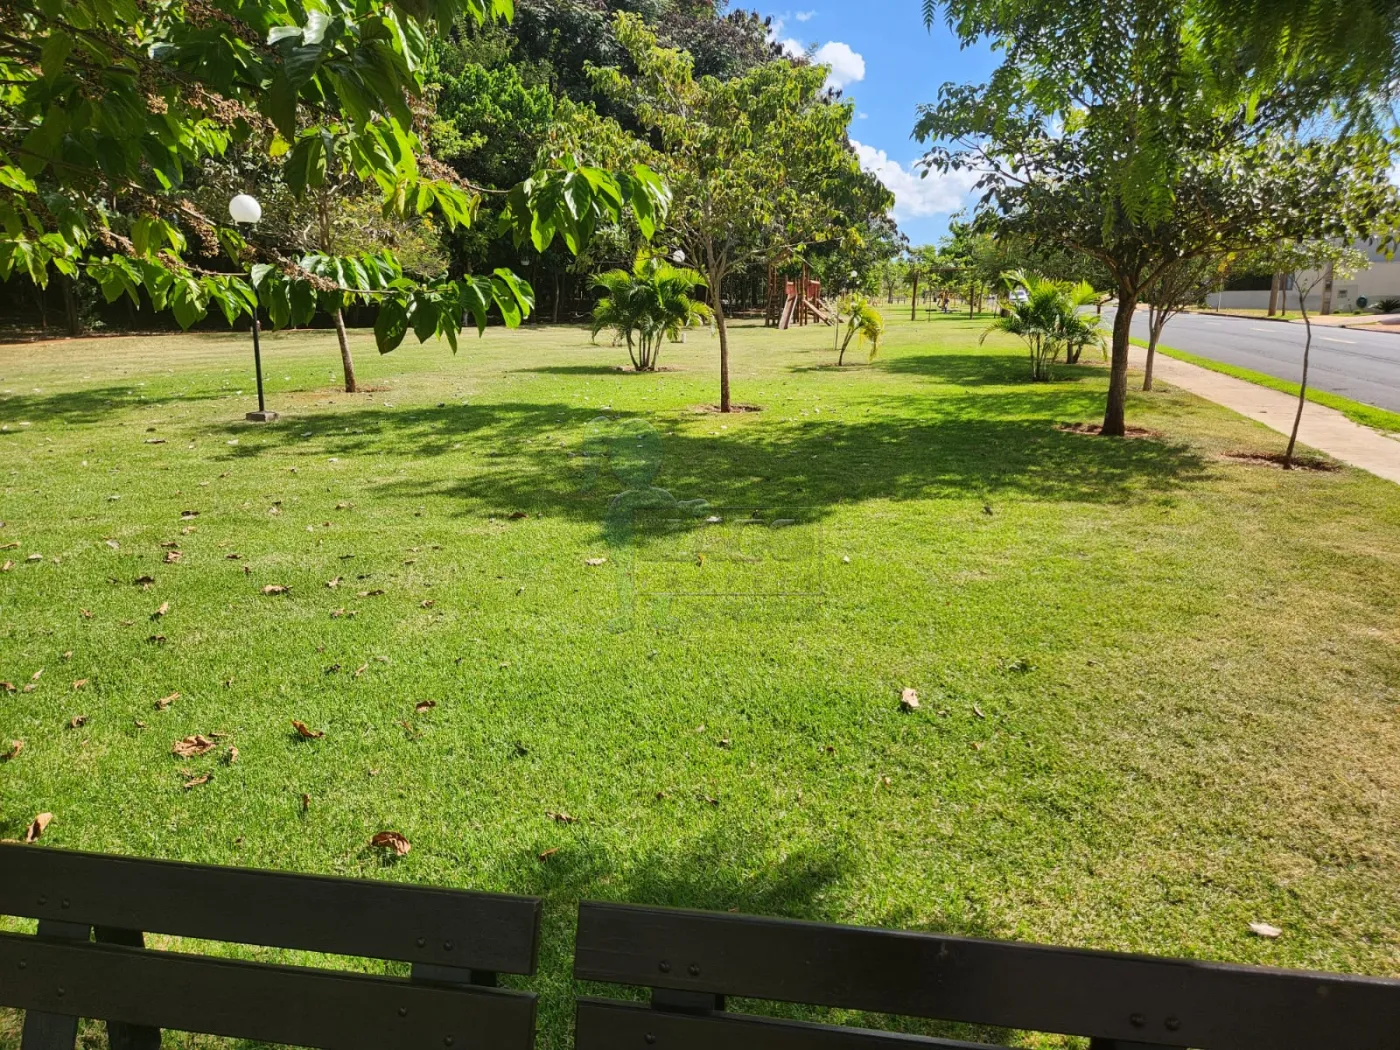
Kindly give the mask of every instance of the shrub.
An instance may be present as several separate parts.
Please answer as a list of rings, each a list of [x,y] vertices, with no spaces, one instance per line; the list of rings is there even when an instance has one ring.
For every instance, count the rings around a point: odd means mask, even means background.
[[[595,286],[606,293],[594,309],[592,331],[594,337],[604,329],[611,329],[626,342],[631,360],[637,371],[654,371],[663,338],[679,339],[683,330],[702,323],[708,324],[712,314],[707,306],[691,298],[691,292],[706,285],[704,280],[695,270],[673,265],[660,258],[639,256],[631,271],[618,269],[596,276]]]

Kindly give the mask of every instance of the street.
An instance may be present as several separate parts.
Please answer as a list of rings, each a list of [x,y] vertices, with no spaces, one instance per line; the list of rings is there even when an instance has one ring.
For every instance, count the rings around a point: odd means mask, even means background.
[[[1169,320],[1160,339],[1165,346],[1294,382],[1300,379],[1305,330],[1302,325],[1259,319],[1187,313]],[[1309,386],[1400,413],[1400,334],[1366,332],[1314,325]],[[1148,339],[1147,309],[1141,306],[1133,319],[1133,337]],[[1113,309],[1104,308],[1104,327],[1111,326]]]

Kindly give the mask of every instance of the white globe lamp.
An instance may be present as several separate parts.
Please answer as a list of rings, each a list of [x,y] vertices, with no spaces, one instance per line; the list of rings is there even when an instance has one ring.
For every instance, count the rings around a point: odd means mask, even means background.
[[[684,251],[678,248],[672,253],[672,260],[678,264],[683,264],[686,260],[686,255]]]
[[[238,194],[229,201],[229,214],[234,222],[251,224],[256,223],[260,220],[262,212],[259,202],[249,194]]]

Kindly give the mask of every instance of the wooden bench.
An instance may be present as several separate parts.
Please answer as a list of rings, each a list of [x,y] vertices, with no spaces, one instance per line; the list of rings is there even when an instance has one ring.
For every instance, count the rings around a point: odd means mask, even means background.
[[[73,1050],[79,1016],[105,1020],[113,1050],[158,1050],[162,1027],[266,1042],[343,1050],[409,1048],[428,1050],[528,1050],[533,1046],[535,995],[493,988],[497,973],[531,974],[535,970],[540,920],[540,900],[395,884],[123,858],[16,845],[0,845],[0,914],[38,919],[37,935],[0,934],[0,1005],[26,1010],[22,1050]],[[411,963],[410,978],[234,960],[145,948],[143,932]]]
[[[576,978],[651,988],[651,1004],[585,997],[577,1005],[576,1050],[911,1050],[939,1047],[981,1048],[978,1044],[726,1013],[726,995],[1090,1037],[1092,1050],[1147,1050],[1164,1046],[1209,1050],[1392,1050],[1400,1046],[1400,981],[1270,969],[732,915],[585,902],[580,908],[575,961]]]

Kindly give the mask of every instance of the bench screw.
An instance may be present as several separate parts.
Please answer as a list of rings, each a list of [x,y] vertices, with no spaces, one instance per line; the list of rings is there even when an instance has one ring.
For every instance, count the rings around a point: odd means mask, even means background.
[[[56,991],[58,997],[64,997],[66,993],[64,987],[59,987]]]
[[[61,907],[64,909],[68,909],[70,906],[70,901],[66,898],[62,900]]]
[[[20,960],[17,967],[21,970],[27,969],[27,960]]]
[[[1139,1013],[1135,1013],[1130,1016],[1130,1022],[1134,1027],[1141,1028],[1145,1026],[1146,1020],[1143,1014]]]
[[[1180,1027],[1180,1020],[1175,1017],[1169,1017],[1165,1019],[1165,1027],[1170,1031],[1177,1031]]]
[[[416,942],[417,946],[421,948],[425,947],[426,943],[426,939],[422,937],[419,937]]]
[[[655,1044],[656,1040],[656,1037],[654,1033],[646,1033],[644,1039],[645,1037],[645,1042],[649,1045]]]
[[[691,977],[699,977],[701,970],[699,965],[692,963],[689,967],[688,971]]]
[[[46,895],[41,895],[38,899],[38,904],[41,906],[47,905],[48,899]]]
[[[408,1009],[405,1007],[400,1007],[398,1010],[398,1014],[401,1018],[406,1017],[408,1013]]]
[[[453,1036],[445,1036],[443,1041],[445,1046],[450,1047],[454,1044],[454,1040]]]
[[[659,964],[660,973],[669,973],[671,969],[671,964],[666,960],[661,960]]]
[[[453,950],[453,942],[449,940],[443,942],[443,951],[449,951]]]

